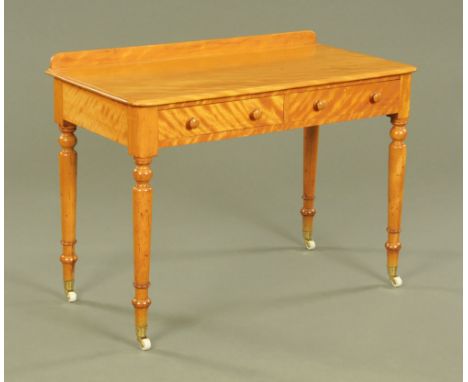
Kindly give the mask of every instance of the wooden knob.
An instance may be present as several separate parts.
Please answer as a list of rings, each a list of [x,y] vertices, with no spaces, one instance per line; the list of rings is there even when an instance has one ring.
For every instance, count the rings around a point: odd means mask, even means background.
[[[371,95],[370,100],[372,103],[376,103],[380,101],[382,97],[382,94],[380,92],[376,92]]]
[[[318,111],[322,110],[326,108],[328,104],[328,102],[324,100],[319,100],[314,103],[314,108],[317,112]]]
[[[194,129],[198,127],[200,123],[198,119],[194,118],[190,118],[187,122],[186,124],[186,128],[190,130]]]
[[[254,109],[250,114],[250,119],[255,121],[260,119],[262,115],[262,110],[260,109]]]

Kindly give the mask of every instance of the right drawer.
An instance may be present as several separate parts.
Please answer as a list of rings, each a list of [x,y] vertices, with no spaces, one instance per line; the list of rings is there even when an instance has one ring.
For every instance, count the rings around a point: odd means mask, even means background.
[[[377,116],[391,114],[398,112],[400,96],[400,80],[385,81],[360,84],[291,93],[286,95],[284,109],[286,122],[298,122],[308,125],[318,125],[322,124]]]

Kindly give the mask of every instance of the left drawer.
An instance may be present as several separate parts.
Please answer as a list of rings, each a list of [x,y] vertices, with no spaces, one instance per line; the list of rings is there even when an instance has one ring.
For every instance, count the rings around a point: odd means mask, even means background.
[[[191,137],[199,135],[236,130],[248,129],[263,126],[279,125],[283,123],[283,96],[271,96],[269,97],[263,97],[217,103],[205,105],[160,110],[158,114],[158,118],[159,140],[161,141],[173,138],[186,137]]]

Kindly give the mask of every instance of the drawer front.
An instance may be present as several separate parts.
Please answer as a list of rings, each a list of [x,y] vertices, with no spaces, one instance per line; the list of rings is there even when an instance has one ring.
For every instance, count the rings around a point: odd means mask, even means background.
[[[315,90],[287,94],[285,100],[285,118],[287,122],[291,122],[320,125],[321,124],[376,116],[396,113],[398,110],[400,94],[400,80],[392,80],[390,81],[378,82]]]
[[[283,124],[283,96],[272,96],[212,104],[163,110],[159,111],[158,116],[159,140],[162,141],[169,139],[183,137],[191,137],[204,134],[210,134],[220,132]]]

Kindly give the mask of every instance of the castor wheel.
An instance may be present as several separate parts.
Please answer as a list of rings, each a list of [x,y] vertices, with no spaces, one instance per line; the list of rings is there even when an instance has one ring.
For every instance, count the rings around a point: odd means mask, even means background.
[[[151,349],[151,342],[149,338],[147,336],[147,328],[145,327],[137,327],[136,330],[136,336],[141,350],[146,351]]]
[[[67,280],[65,281],[64,282],[64,289],[66,297],[67,298],[68,302],[73,303],[73,302],[77,301],[77,294],[74,290],[74,281],[72,280]]]
[[[395,277],[390,277],[390,281],[393,287],[396,288],[400,287],[403,283],[402,278],[399,276],[393,276]]]
[[[403,283],[402,279],[399,275],[398,277],[398,271],[397,266],[388,266],[387,270],[389,279],[393,287],[396,288],[400,287]]]
[[[305,245],[308,251],[309,250],[314,250],[316,248],[316,244],[314,240],[304,240]]]
[[[74,291],[68,291],[66,295],[68,302],[72,303],[76,301],[77,301],[77,293]]]
[[[146,338],[139,338],[138,340],[141,350],[146,351],[151,349],[151,343],[150,339],[145,337]]]

